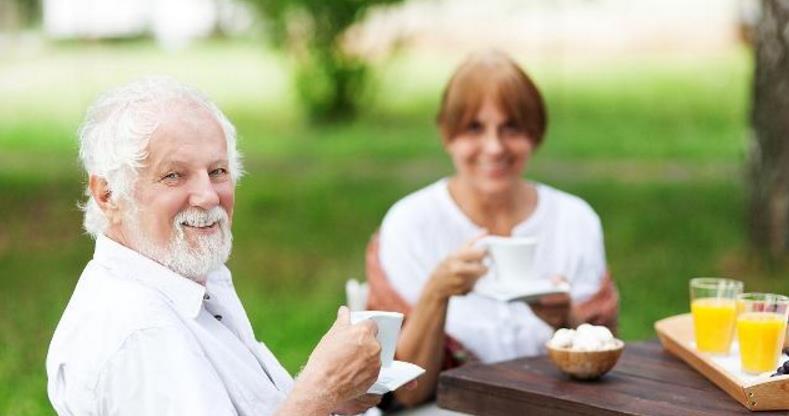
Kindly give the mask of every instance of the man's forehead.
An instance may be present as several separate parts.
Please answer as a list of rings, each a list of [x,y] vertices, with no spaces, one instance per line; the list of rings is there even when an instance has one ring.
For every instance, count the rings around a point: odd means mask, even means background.
[[[147,148],[146,165],[208,163],[227,161],[227,145],[224,131],[211,113],[207,110],[199,106],[185,106],[166,112],[151,136]]]
[[[213,114],[206,107],[195,101],[190,99],[179,98],[167,100],[161,103],[161,112],[159,118],[159,125],[171,125],[183,123],[214,122],[221,130],[221,127]]]

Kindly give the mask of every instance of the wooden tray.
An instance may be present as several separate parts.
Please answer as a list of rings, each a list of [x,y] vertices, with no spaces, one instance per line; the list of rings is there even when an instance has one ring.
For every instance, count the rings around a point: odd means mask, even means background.
[[[735,375],[726,370],[704,354],[697,351],[693,345],[694,336],[692,318],[690,314],[683,314],[663,319],[655,323],[655,329],[664,348],[684,361],[711,381],[751,411],[770,410],[789,410],[789,375],[773,377],[749,383],[744,382]]]

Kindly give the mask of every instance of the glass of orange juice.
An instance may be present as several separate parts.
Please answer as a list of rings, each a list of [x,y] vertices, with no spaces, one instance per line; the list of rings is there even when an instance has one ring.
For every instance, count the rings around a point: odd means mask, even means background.
[[[690,281],[691,312],[693,319],[696,346],[698,351],[724,355],[729,353],[730,346],[734,335],[737,312],[737,296],[742,293],[743,283],[736,280],[721,278],[695,278]]]
[[[739,313],[736,324],[740,351],[742,370],[747,373],[755,374],[775,370],[783,347],[789,310],[789,298],[781,295],[762,293],[746,293],[738,296],[738,307]]]

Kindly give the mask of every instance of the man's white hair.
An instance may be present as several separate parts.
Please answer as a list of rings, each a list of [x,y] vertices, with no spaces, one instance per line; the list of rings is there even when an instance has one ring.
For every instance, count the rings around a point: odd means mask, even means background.
[[[242,176],[241,156],[237,150],[235,128],[217,106],[198,90],[184,85],[168,77],[157,76],[143,78],[103,93],[91,106],[79,131],[80,148],[79,155],[87,174],[102,177],[107,181],[113,200],[133,202],[131,193],[143,161],[147,156],[147,146],[152,135],[169,111],[181,111],[183,103],[197,105],[207,110],[221,127],[225,135],[230,175],[234,183]],[[87,188],[87,202],[81,207],[84,211],[84,229],[95,238],[104,233],[110,224]]]

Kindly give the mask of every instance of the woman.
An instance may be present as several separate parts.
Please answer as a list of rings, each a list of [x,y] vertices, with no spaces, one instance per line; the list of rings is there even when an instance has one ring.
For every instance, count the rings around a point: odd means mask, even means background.
[[[488,51],[470,56],[457,70],[445,89],[437,120],[444,148],[453,162],[455,175],[438,181],[399,200],[385,216],[378,236],[368,250],[368,278],[371,288],[369,308],[400,310],[407,315],[397,350],[398,359],[415,363],[427,369],[416,389],[395,393],[395,399],[408,406],[428,400],[434,393],[440,370],[476,358],[486,363],[543,353],[544,345],[556,328],[590,322],[615,327],[619,297],[607,274],[601,222],[591,207],[579,198],[540,183],[522,179],[522,175],[533,153],[543,141],[547,118],[541,94],[523,70],[503,53]],[[545,296],[533,304],[497,301],[471,292],[478,279],[486,274],[485,251],[474,244],[484,235],[537,237],[539,243],[534,264],[538,274],[568,281],[570,294]]]

